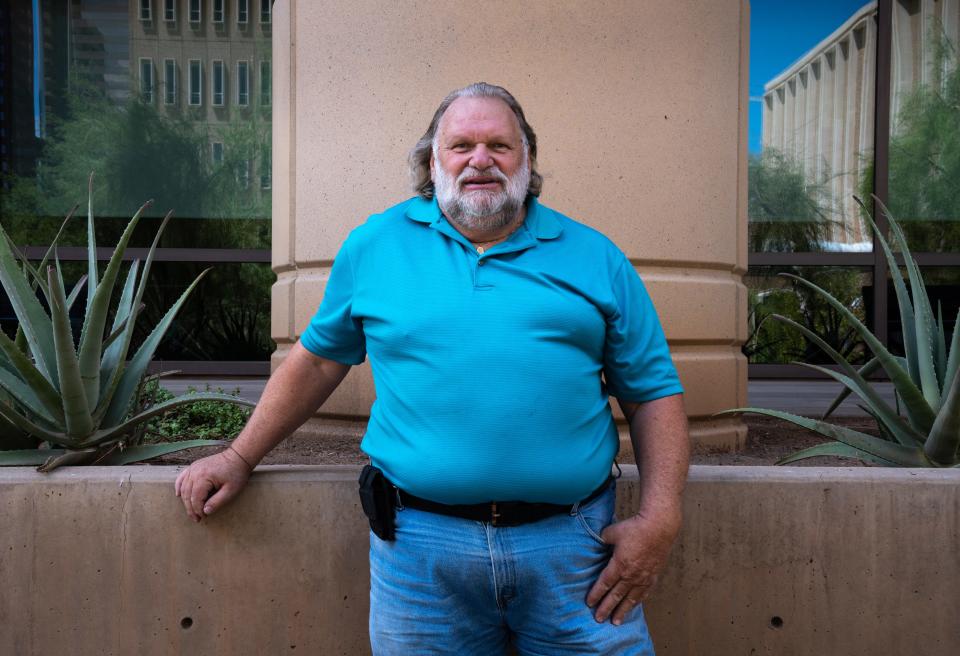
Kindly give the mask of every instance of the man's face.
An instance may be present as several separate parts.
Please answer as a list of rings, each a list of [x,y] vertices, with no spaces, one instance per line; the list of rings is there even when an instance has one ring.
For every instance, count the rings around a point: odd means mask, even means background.
[[[439,205],[449,219],[462,226],[474,230],[492,230],[505,226],[515,219],[526,198],[530,175],[527,150],[524,146],[517,119],[506,103],[497,98],[463,97],[453,102],[444,114],[439,127],[430,167]]]

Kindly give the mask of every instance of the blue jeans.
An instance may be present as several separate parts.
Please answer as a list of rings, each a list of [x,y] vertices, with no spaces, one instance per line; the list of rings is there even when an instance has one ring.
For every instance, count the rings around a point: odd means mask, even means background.
[[[598,535],[614,518],[615,484],[585,506],[528,525],[503,527],[406,508],[396,512],[396,540],[387,542],[370,535],[370,638],[374,656],[445,654],[489,656],[503,653],[511,643],[520,655],[549,655],[566,654],[653,655],[653,647],[640,606],[633,609],[621,626],[596,622],[584,600],[608,559],[609,551]]]

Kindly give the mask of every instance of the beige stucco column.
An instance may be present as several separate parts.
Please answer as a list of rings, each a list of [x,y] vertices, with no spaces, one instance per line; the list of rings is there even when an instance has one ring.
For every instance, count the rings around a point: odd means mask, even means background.
[[[712,413],[746,403],[746,363],[738,348],[745,338],[746,294],[741,278],[746,266],[746,154],[748,7],[746,0],[617,2],[407,2],[394,5],[367,0],[277,0],[274,8],[273,265],[278,277],[272,296],[272,333],[279,346],[272,364],[278,365],[317,307],[334,256],[349,231],[369,215],[410,196],[405,161],[407,151],[422,134],[437,104],[450,90],[480,79],[505,86],[520,100],[540,140],[539,166],[545,177],[543,202],[606,233],[627,253],[646,282],[660,314],[684,387],[695,441],[736,447],[746,433],[738,419],[710,420]],[[367,365],[355,367],[312,426],[329,434],[360,432],[375,394]]]

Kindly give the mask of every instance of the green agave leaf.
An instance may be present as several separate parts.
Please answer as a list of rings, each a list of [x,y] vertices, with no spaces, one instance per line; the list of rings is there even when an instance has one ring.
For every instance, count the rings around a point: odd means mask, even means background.
[[[41,423],[45,422],[52,427],[56,427],[58,418],[53,415],[46,408],[30,387],[14,374],[0,367],[0,387],[14,400],[40,419]]]
[[[82,289],[84,289],[87,279],[87,277],[85,273],[74,286],[67,298],[67,307],[68,311],[72,308]]]
[[[957,463],[960,444],[960,377],[954,377],[952,384],[944,399],[943,404],[925,445],[924,450],[928,458],[941,465],[952,465]]]
[[[957,375],[958,368],[960,368],[960,311],[958,311],[950,346],[945,373],[943,390],[945,395],[951,387]]]
[[[110,452],[110,454],[95,463],[102,465],[125,465],[188,449],[209,446],[225,446],[227,442],[219,440],[187,440],[189,441],[160,443],[155,444],[131,446],[121,450],[117,449]]]
[[[945,327],[942,309],[942,305],[938,300],[935,351],[935,369],[938,381],[945,382],[947,358]],[[949,387],[944,384],[941,389],[941,395],[945,395]]]
[[[0,451],[0,466],[36,466],[41,465],[47,461],[50,457],[58,457],[68,452],[63,449],[21,449],[17,450]]]
[[[934,359],[934,344],[930,338],[933,327],[933,321],[932,316],[923,311],[918,311],[916,315],[917,348],[920,373],[921,388],[924,398],[935,414],[940,406],[940,386],[937,377]],[[926,293],[924,289],[921,293]]]
[[[54,386],[58,385],[56,357],[51,320],[47,315],[26,279],[22,275],[8,246],[6,234],[0,225],[0,233],[3,237],[0,241],[0,283],[6,292],[22,329],[26,341],[37,363],[37,367]]]
[[[47,473],[61,466],[90,464],[92,459],[96,457],[97,453],[95,449],[87,449],[85,450],[69,450],[57,455],[52,455],[37,468],[37,471]]]
[[[104,350],[103,359],[100,365],[100,375],[101,387],[99,395],[101,399],[117,368],[123,347],[123,340],[118,340],[124,333],[128,325],[132,326],[136,319],[136,313],[131,313],[134,290],[139,269],[139,260],[134,260],[129,269],[114,319],[110,334],[103,346]],[[103,404],[102,399],[98,406]]]
[[[32,436],[38,439],[65,446],[75,446],[75,440],[63,433],[51,431],[37,424],[24,416],[5,403],[0,403],[0,417],[16,427],[21,432]]]
[[[861,450],[878,458],[884,459],[901,466],[918,467],[928,467],[932,465],[919,447],[909,447],[891,442],[844,427],[784,412],[759,408],[746,407],[729,410],[718,413],[714,416],[737,413],[751,413],[769,416],[781,419]]]
[[[855,201],[860,205],[871,228],[881,246],[885,256],[893,283],[899,308],[907,366],[907,370],[915,384],[920,384],[920,376],[913,304],[907,291],[903,275],[887,240],[876,224],[870,212],[859,197],[854,196]]]
[[[880,361],[897,390],[911,419],[911,423],[921,434],[928,434],[935,418],[934,412],[908,374],[901,366],[899,362],[856,316],[843,304],[817,285],[795,275],[786,273],[780,275],[794,280],[816,291],[850,323]]]
[[[895,466],[895,463],[874,456],[864,451],[840,442],[831,442],[814,446],[794,453],[776,462],[777,465],[784,465],[808,458],[819,456],[830,456],[852,458],[884,466]]]
[[[254,403],[247,400],[225,394],[206,392],[199,392],[182,395],[152,406],[117,425],[99,430],[89,438],[81,443],[81,446],[90,446],[99,444],[122,435],[130,431],[139,424],[152,418],[163,414],[177,407],[199,401],[220,401],[248,407],[255,407]]]
[[[851,393],[851,389],[844,387],[820,418],[825,421],[842,403]],[[875,356],[865,364],[858,370],[858,374],[865,379],[870,375],[880,368],[880,362]]]
[[[106,376],[109,380],[105,390],[101,393],[99,402],[94,414],[94,421],[97,426],[101,425],[103,418],[113,403],[115,394],[125,370],[125,364],[127,355],[133,336],[135,321],[128,321],[124,332],[114,345],[116,347],[115,360],[111,359],[112,367],[107,362]],[[143,267],[131,306],[133,312],[137,312],[140,307],[154,256],[162,234],[172,215],[172,211],[166,214],[154,238]],[[105,365],[100,366],[103,370]],[[125,409],[121,414],[125,414]]]
[[[842,368],[846,375],[813,364],[797,363],[828,375],[855,392],[876,412],[901,444],[912,446],[922,443],[925,437],[908,424],[888,405],[874,388],[858,374],[856,370],[834,349],[821,338],[807,328],[786,317],[775,315],[776,319],[794,327],[816,344]]]
[[[874,200],[887,217],[896,242],[902,254],[907,270],[914,303],[915,335],[921,388],[924,398],[935,413],[939,406],[940,387],[937,380],[933,358],[935,337],[934,317],[920,270],[909,249],[904,233],[892,214],[879,198],[874,195]]]
[[[91,172],[88,179],[88,206],[87,239],[88,286],[87,309],[92,306],[96,287],[98,286],[99,276],[97,264],[96,249],[96,242],[92,204],[93,198],[93,180],[94,174]]]
[[[93,421],[88,409],[83,387],[76,353],[74,349],[73,336],[66,307],[66,301],[60,275],[54,271],[54,267],[48,267],[48,283],[51,293],[51,314],[61,393],[65,418],[66,432],[71,438],[80,439],[85,437],[93,431]]]
[[[100,391],[100,373],[102,346],[111,295],[122,264],[122,258],[142,213],[150,204],[146,203],[138,210],[127,225],[116,246],[102,278],[89,300],[80,340],[78,360],[80,373],[89,413],[93,413],[98,403]]]
[[[31,390],[44,407],[56,420],[59,425],[64,426],[65,422],[60,394],[19,348],[0,329],[0,351],[19,376]]]
[[[126,367],[123,372],[118,385],[112,396],[109,406],[104,417],[103,424],[109,427],[119,423],[129,410],[137,389],[157,347],[182,306],[190,294],[210,269],[206,269],[197,277],[168,311],[146,339]]]
[[[888,441],[897,442],[896,437],[890,431],[885,424],[875,412],[867,406],[858,403],[858,407],[874,419],[882,438]]]
[[[35,290],[39,287],[43,292],[45,297],[49,298],[49,292],[46,280],[41,272],[45,270],[50,257],[54,253],[67,224],[72,217],[79,206],[75,205],[67,214],[58,231],[41,260],[39,265],[35,268],[31,265],[25,255],[17,250],[11,240],[10,243],[12,248],[20,257],[25,268],[34,278],[33,289]]]

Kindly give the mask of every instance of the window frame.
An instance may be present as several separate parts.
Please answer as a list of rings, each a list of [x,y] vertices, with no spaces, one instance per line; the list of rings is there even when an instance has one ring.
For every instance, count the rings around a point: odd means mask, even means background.
[[[260,0],[260,6],[259,17],[261,25],[270,25],[272,22],[272,4],[271,0]]]
[[[211,161],[213,165],[222,165],[224,160],[224,143],[215,141],[211,143]],[[217,153],[218,149],[217,146],[219,146],[219,158],[217,157]]]
[[[236,81],[236,94],[235,99],[238,107],[248,107],[250,103],[250,60],[240,59],[235,63],[237,64]],[[241,74],[241,65],[244,71]]]
[[[140,22],[152,22],[152,0],[139,0],[138,7],[138,14]]]
[[[224,60],[219,59],[215,59],[211,61],[211,82],[210,86],[211,96],[211,107],[221,107],[225,106],[227,82],[226,80]],[[218,90],[218,80],[220,88]]]
[[[188,16],[188,21],[193,28],[202,24],[203,4],[203,0],[188,0],[187,10]]]
[[[178,93],[178,71],[177,60],[174,58],[166,58],[163,60],[164,68],[164,99],[163,104],[167,106],[173,106],[177,105]]]
[[[138,60],[138,66],[139,96],[141,101],[149,104],[153,104],[155,97],[155,72],[152,58],[148,57],[140,57]],[[144,74],[144,70],[148,71],[149,84],[145,88]],[[147,66],[146,70],[144,67],[145,63]]]
[[[176,0],[163,0],[164,4],[164,22],[171,23],[175,23],[177,18],[176,15],[177,4]]]
[[[260,94],[259,97],[261,107],[272,107],[272,60],[260,60],[258,86]],[[267,81],[267,85],[264,85],[265,76]],[[266,71],[266,76],[263,75]]]
[[[188,59],[188,106],[195,107],[202,107],[203,87],[203,67],[201,59]],[[197,84],[197,93],[194,92],[194,85],[195,77]],[[193,101],[196,97],[196,102]]]
[[[249,24],[249,0],[236,0],[237,24],[240,25],[245,26]]]
[[[226,13],[226,0],[211,0],[211,22],[216,25],[222,25],[225,23]],[[217,17],[219,12],[219,18]],[[218,8],[218,3],[219,5],[219,11]]]

